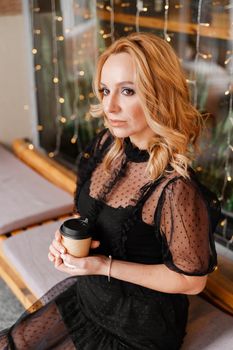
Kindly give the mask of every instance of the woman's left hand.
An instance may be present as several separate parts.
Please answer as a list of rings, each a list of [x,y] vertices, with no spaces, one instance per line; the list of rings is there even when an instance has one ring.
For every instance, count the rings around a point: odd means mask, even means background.
[[[54,265],[56,269],[60,271],[65,272],[71,275],[108,275],[109,262],[109,258],[105,256],[100,255],[96,256],[89,256],[81,258],[77,258],[67,253],[65,254],[61,254],[61,258],[63,261],[62,260],[60,264],[55,263]]]

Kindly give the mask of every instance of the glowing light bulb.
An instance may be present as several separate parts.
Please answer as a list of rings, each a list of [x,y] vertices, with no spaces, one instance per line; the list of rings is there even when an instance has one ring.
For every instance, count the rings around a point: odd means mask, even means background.
[[[54,77],[53,80],[53,81],[55,84],[59,82],[59,81],[58,77]]]
[[[226,219],[225,219],[221,221],[220,226],[223,226],[221,227],[225,226],[226,223]]]
[[[77,142],[77,137],[75,134],[71,139],[71,143],[74,144]]]
[[[228,57],[224,62],[225,66],[226,65],[229,63],[232,58],[233,57]]]
[[[206,23],[204,22],[199,24],[202,26],[207,27],[211,26],[210,25],[210,23]]]
[[[60,118],[60,122],[64,124],[66,123],[67,119],[65,117],[61,116]]]
[[[65,101],[66,100],[62,97],[59,97],[59,103],[63,104]]]
[[[28,147],[31,151],[32,150],[34,149],[34,145],[33,144],[29,144]]]
[[[126,3],[121,3],[120,7],[121,6],[123,8],[130,7],[130,3],[128,2]]]
[[[89,153],[85,153],[83,155],[85,159],[86,157],[86,159],[90,158],[90,154]]]
[[[42,68],[40,64],[37,64],[35,67],[35,71],[38,71],[42,69],[40,68]]]
[[[60,22],[63,21],[63,17],[59,16],[58,17],[57,15],[56,20]]]
[[[37,49],[35,48],[33,48],[32,51],[33,54],[36,54],[37,53]]]
[[[53,152],[49,152],[48,155],[51,159],[52,158],[55,156],[55,153]]]
[[[132,25],[131,27],[126,26],[125,28],[124,26],[124,31],[127,32],[134,30],[133,29]]]
[[[84,74],[84,71],[79,71],[79,75],[82,76],[84,76],[85,72]]]

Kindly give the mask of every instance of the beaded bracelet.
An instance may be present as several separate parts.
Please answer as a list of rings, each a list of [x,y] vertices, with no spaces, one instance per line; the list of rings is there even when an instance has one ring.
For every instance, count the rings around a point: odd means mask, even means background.
[[[109,263],[108,274],[108,282],[110,282],[111,274],[112,259],[112,257],[113,256],[109,255],[109,259],[110,259]]]

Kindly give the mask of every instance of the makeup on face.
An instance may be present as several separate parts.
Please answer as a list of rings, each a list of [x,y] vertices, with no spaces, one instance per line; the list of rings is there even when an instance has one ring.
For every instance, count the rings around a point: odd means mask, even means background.
[[[136,71],[134,63],[131,57],[128,53],[120,53],[118,54],[110,55],[102,67],[100,87],[99,91],[102,96],[102,104],[104,113],[109,127],[114,136],[121,138],[129,137],[134,144],[140,148],[146,148],[147,140],[154,135],[147,123],[141,101],[137,92],[136,75]]]

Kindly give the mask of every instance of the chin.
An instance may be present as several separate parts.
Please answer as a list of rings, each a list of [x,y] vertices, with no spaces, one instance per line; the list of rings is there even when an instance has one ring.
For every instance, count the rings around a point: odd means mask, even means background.
[[[130,133],[125,130],[121,128],[117,128],[113,127],[115,128],[110,127],[109,129],[113,136],[117,137],[118,138],[125,138],[130,136]]]

